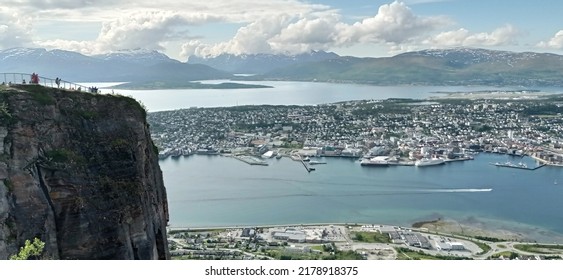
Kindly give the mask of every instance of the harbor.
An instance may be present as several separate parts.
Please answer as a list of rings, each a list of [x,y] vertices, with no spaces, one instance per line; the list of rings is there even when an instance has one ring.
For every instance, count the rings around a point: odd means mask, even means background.
[[[563,176],[559,167],[545,166],[533,172],[522,171],[512,168],[494,168],[489,162],[505,162],[511,158],[506,155],[480,153],[472,160],[445,164],[427,168],[406,167],[362,168],[357,159],[315,157],[314,160],[327,161],[327,165],[317,165],[315,172],[305,172],[303,164],[289,159],[289,153],[281,159],[265,159],[269,167],[259,168],[224,157],[196,155],[175,160],[171,158],[160,162],[170,199],[170,223],[176,226],[203,227],[212,226],[283,224],[375,222],[408,226],[414,220],[426,220],[436,217],[449,217],[456,220],[472,222],[474,218],[496,227],[504,222],[506,228],[528,225],[524,231],[535,235],[534,240],[550,240],[544,233],[552,231],[563,233],[561,222],[544,214],[561,212],[560,199],[563,195]],[[529,157],[523,157],[522,162],[532,167],[536,162]],[[525,213],[517,210],[525,208]]]

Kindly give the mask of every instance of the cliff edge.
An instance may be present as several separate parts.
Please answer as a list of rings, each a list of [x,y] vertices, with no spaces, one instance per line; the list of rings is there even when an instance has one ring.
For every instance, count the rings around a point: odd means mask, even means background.
[[[134,99],[122,96],[104,95],[42,87],[38,85],[20,85],[10,87],[0,86],[0,259],[6,259],[17,252],[24,242],[37,237],[45,243],[44,257],[51,259],[170,259],[165,229],[169,218],[166,195],[156,149],[151,139],[145,111]]]

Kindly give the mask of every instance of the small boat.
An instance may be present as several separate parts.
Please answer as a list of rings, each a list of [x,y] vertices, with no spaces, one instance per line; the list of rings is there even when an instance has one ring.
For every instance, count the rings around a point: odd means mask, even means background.
[[[554,181],[554,185],[557,185],[558,184],[556,178]]]

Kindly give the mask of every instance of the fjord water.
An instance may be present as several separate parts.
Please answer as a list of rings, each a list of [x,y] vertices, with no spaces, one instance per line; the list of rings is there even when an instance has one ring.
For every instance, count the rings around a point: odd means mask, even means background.
[[[481,153],[474,161],[454,162],[442,166],[424,167],[401,166],[382,168],[361,167],[357,160],[327,157],[328,165],[316,165],[316,171],[307,173],[302,165],[287,158],[269,160],[269,166],[251,166],[231,158],[218,156],[194,156],[187,158],[167,159],[160,162],[168,195],[171,227],[194,227],[321,223],[380,223],[408,226],[417,221],[439,218],[447,218],[465,222],[482,223],[487,227],[525,232],[536,240],[551,241],[561,241],[559,234],[563,234],[562,209],[563,187],[553,181],[563,182],[563,173],[558,167],[545,167],[532,171],[492,166],[489,162],[524,161],[530,166],[536,164],[529,158],[510,158],[506,156]]]
[[[522,90],[526,88],[514,87],[506,87],[458,86],[454,87],[450,86],[375,86],[355,84],[337,84],[310,82],[267,81],[245,82],[236,82],[240,83],[257,84],[272,86],[272,88],[248,89],[177,89],[155,90],[115,90],[116,93],[132,96],[144,104],[150,112],[172,110],[193,107],[227,107],[241,105],[313,105],[331,103],[352,100],[365,100],[372,99],[379,100],[391,98],[407,98],[422,99],[432,96],[441,95],[436,92],[460,92],[490,90]],[[552,93],[563,92],[561,89],[548,88],[536,89]],[[226,81],[208,81],[205,83],[218,83]],[[105,94],[112,90],[102,89]]]
[[[301,165],[286,158],[270,161],[270,167],[250,166],[234,159],[216,156],[193,156],[188,158],[168,159],[160,162],[168,195],[171,227],[192,227],[319,223],[382,223],[408,226],[417,221],[433,219],[437,217],[454,219],[466,223],[481,223],[487,227],[506,229],[523,232],[537,240],[563,242],[563,186],[563,173],[561,168],[547,167],[532,171],[495,167],[488,162],[506,162],[507,156],[480,154],[474,161],[456,162],[441,166],[422,168],[409,167],[363,168],[355,160],[332,158],[326,159],[329,164],[316,166],[316,171],[307,173]],[[490,90],[524,90],[524,88],[391,86],[385,87],[347,84],[306,83],[298,82],[249,82],[274,86],[267,89],[195,90],[115,90],[116,93],[132,96],[143,103],[150,112],[196,107],[213,107],[268,104],[277,105],[311,105],[351,100],[401,98],[425,98],[441,92],[456,92]],[[551,93],[562,93],[563,89],[558,88],[536,89]],[[528,158],[523,159],[530,167],[534,163]],[[105,94],[112,90],[102,89]]]

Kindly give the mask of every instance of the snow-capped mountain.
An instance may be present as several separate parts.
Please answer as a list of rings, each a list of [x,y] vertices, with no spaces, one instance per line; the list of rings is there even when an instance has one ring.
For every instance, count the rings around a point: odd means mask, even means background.
[[[172,62],[179,63],[179,61],[171,59],[166,55],[155,50],[139,49],[135,49],[131,50],[122,50],[106,54],[92,56],[106,61],[118,61],[128,63],[145,65],[148,66],[166,62]]]
[[[563,86],[563,56],[549,53],[515,52],[465,48],[437,49],[419,51],[400,54],[393,57],[375,58],[352,58],[344,57],[317,62],[290,66],[270,72],[265,75],[265,79],[310,80],[329,82],[333,81],[365,83],[383,85],[398,85],[402,84],[417,85],[480,85],[503,86]]]
[[[516,52],[471,48],[455,48],[451,49],[433,49],[406,53],[398,55],[397,57],[426,57],[442,59],[447,61],[449,66],[454,66],[463,67],[477,64],[486,63],[492,64],[497,63],[509,65],[515,65],[522,62],[531,61],[550,54],[544,54],[529,52]],[[560,60],[562,56],[553,55],[556,59]]]
[[[189,62],[183,63],[156,51],[139,50],[123,51],[97,56],[87,56],[71,51],[19,48],[0,51],[0,73],[37,73],[45,77],[58,77],[71,81],[127,81],[136,82],[143,81],[164,82],[168,81],[181,82],[210,79],[228,79],[234,76],[229,73],[252,74],[257,73],[256,79],[293,80],[300,81],[350,82],[389,85],[409,84],[430,85],[556,86],[563,86],[563,56],[549,53],[513,52],[479,49],[462,48],[439,50],[427,50],[405,53],[393,57],[375,58],[341,57],[336,54],[319,51],[297,55],[274,55],[268,54],[246,55],[230,55],[226,54],[211,58],[190,57]]]
[[[222,54],[218,56],[205,58],[194,56],[190,56],[187,63],[194,64],[203,64],[218,69],[232,73],[247,74],[260,74],[269,72],[275,69],[302,63],[315,62],[338,58],[339,56],[333,52],[315,51],[296,55],[272,54],[244,54],[240,55],[226,54]]]
[[[87,56],[76,52],[60,50],[48,50],[41,48],[13,48],[0,51],[0,73],[38,73],[42,76],[52,78],[59,77],[66,80],[83,82],[92,81],[152,81],[181,80],[185,81],[211,79],[229,78],[233,75],[202,65],[190,65],[186,63],[182,63],[156,51],[139,50],[123,51],[108,54],[92,56]]]

